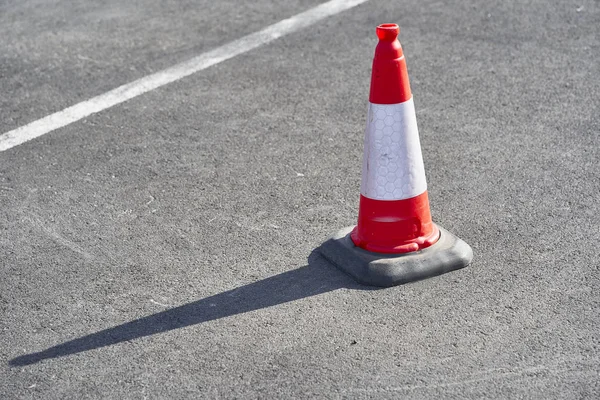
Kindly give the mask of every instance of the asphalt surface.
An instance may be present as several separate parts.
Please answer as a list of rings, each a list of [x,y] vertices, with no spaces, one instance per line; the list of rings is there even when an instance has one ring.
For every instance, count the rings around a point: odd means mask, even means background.
[[[0,398],[80,399],[85,398],[498,398],[600,398],[600,78],[600,4],[596,1],[456,2],[372,0],[312,27],[0,153]],[[0,4],[0,134],[240,37],[314,6],[317,2],[232,2],[155,1],[124,3],[115,1],[5,1]],[[414,95],[434,220],[470,244],[476,257],[469,268],[415,283],[382,290],[358,285],[321,258],[314,249],[338,229],[356,223],[363,137],[376,24],[398,22]]]

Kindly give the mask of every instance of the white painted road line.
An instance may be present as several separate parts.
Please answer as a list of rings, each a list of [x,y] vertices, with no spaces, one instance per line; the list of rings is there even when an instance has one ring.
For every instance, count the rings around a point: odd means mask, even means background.
[[[4,151],[101,111],[168,84],[271,42],[281,37],[301,30],[319,21],[366,2],[369,0],[331,0],[299,14],[271,25],[261,30],[248,35],[174,66],[123,85],[105,93],[82,102],[13,130],[0,135],[0,151]]]

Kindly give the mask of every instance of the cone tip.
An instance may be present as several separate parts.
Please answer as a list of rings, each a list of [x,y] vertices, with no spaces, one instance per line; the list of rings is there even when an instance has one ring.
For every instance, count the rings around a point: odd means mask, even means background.
[[[381,25],[377,26],[376,31],[378,38],[382,41],[394,41],[397,37],[399,33],[399,25],[391,23],[381,24]]]

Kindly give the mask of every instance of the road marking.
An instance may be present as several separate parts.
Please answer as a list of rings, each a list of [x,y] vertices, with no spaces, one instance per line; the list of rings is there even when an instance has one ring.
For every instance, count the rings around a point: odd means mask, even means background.
[[[278,22],[263,29],[228,43],[222,46],[201,54],[189,60],[123,85],[97,96],[0,135],[0,151],[4,151],[101,111],[178,80],[266,44],[286,35],[299,31],[324,19],[364,3],[369,0],[331,0],[306,11]]]

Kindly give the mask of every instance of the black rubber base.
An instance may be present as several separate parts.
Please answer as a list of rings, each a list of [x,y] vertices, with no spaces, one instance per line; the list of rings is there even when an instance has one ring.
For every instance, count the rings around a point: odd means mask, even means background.
[[[370,252],[355,246],[350,237],[353,227],[348,227],[339,231],[331,238],[322,244],[318,250],[323,256],[337,267],[352,276],[360,283],[373,286],[388,287],[415,281],[438,275],[465,267],[471,262],[473,255],[471,247],[466,243],[438,225],[440,232],[440,238],[436,243],[429,247],[419,251],[403,254],[386,254]]]

